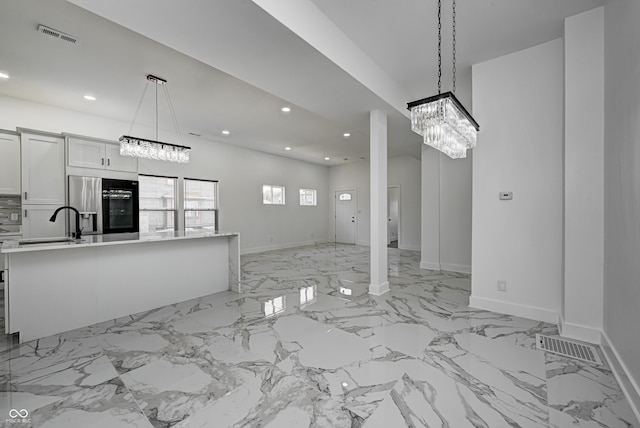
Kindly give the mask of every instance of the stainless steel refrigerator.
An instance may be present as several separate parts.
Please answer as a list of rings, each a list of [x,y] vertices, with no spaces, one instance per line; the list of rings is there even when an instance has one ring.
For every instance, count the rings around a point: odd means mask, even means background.
[[[77,209],[80,213],[80,226],[84,234],[126,233],[139,231],[139,214],[138,185],[137,181],[78,176],[68,176],[68,191],[69,205]]]

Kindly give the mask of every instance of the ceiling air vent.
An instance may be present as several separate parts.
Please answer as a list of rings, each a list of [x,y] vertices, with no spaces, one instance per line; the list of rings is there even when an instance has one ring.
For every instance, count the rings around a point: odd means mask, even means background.
[[[46,35],[74,44],[78,44],[79,42],[78,38],[51,28],[47,27],[43,25],[38,25],[38,31]]]

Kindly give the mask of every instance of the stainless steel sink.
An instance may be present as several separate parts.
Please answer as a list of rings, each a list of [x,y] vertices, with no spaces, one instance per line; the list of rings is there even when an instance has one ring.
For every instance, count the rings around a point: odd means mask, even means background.
[[[56,243],[63,243],[74,242],[75,240],[74,238],[66,237],[53,237],[51,238],[39,238],[19,240],[18,243],[20,246],[25,245],[43,244]]]

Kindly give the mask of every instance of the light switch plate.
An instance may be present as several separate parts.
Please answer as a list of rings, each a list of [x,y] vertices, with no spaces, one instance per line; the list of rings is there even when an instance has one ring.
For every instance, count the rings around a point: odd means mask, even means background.
[[[512,200],[513,198],[513,192],[500,192],[499,195],[499,199],[502,200]]]
[[[18,213],[11,213],[10,218],[11,221],[18,221],[19,217]]]

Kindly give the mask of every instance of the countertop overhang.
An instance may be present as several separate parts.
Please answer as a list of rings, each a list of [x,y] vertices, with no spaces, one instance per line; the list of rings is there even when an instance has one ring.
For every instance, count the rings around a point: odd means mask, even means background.
[[[26,252],[59,250],[112,245],[123,245],[191,239],[197,239],[235,236],[239,233],[231,232],[167,232],[145,233],[130,233],[99,235],[86,235],[79,241],[47,243],[20,245],[19,240],[5,240],[0,249],[0,253],[6,254]]]

